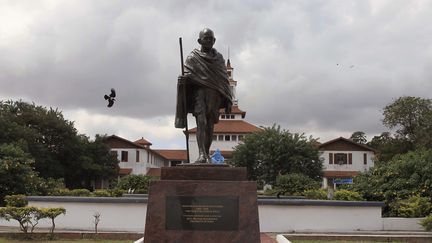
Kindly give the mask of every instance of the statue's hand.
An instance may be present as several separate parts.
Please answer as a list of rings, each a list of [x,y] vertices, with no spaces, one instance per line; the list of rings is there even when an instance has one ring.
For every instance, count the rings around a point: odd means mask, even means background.
[[[178,76],[178,83],[179,85],[183,85],[186,84],[187,80],[187,77],[183,75],[179,75],[181,76]]]
[[[232,104],[230,102],[225,109],[225,113],[227,114],[231,113]]]

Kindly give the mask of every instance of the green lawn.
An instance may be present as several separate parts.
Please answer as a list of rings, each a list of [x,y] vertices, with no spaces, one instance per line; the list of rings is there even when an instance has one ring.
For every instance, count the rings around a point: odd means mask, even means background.
[[[329,243],[389,243],[389,241],[352,241],[340,240],[334,241],[316,240],[289,240],[293,243],[318,243],[322,242]],[[403,242],[401,241],[390,241],[393,242]]]
[[[4,238],[0,238],[0,243],[27,243],[31,242],[38,243],[103,243],[130,243],[134,241],[130,240],[91,240],[87,239],[83,240],[55,240],[51,241],[47,240],[21,240],[13,240]]]

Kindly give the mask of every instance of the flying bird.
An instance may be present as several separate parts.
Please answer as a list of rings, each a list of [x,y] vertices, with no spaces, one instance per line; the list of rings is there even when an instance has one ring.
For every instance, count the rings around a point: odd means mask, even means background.
[[[114,103],[116,95],[116,93],[114,89],[115,88],[111,88],[111,93],[108,97],[108,95],[104,95],[104,99],[107,100],[108,100],[108,104],[107,107],[112,107]]]

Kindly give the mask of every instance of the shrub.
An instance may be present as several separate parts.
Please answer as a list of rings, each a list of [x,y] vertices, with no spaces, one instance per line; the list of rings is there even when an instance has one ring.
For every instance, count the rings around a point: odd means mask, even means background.
[[[293,173],[285,175],[280,175],[276,178],[276,182],[275,189],[281,193],[281,194],[292,195],[296,195],[300,194],[306,190],[317,189],[319,188],[319,184],[318,182],[303,174],[296,173]]]
[[[52,239],[53,238],[55,227],[55,218],[61,214],[66,214],[66,209],[60,207],[58,208],[40,208],[39,211],[39,215],[38,215],[40,219],[42,218],[46,218],[50,219],[52,224],[50,230],[50,234]]]
[[[398,200],[390,204],[390,216],[406,217],[410,218],[415,217],[423,217],[430,214],[432,209],[432,205],[430,199],[426,197],[422,197],[415,195],[417,196],[412,196],[407,199],[402,200]]]
[[[17,195],[9,195],[5,197],[6,206],[11,207],[23,207],[27,206],[28,202],[25,195],[19,194]]]
[[[66,190],[70,191],[69,190],[65,188],[64,178],[57,179],[49,178],[47,179],[45,179],[39,186],[39,195],[44,195],[42,196],[48,195],[53,196],[58,195],[58,192],[61,191]]]
[[[70,196],[75,196],[79,197],[80,196],[91,196],[91,192],[87,189],[74,189],[70,191]]]
[[[420,223],[425,230],[428,231],[432,231],[432,215],[430,215],[428,216],[422,220],[421,219]]]
[[[65,188],[60,188],[62,189],[57,189],[52,191],[51,194],[53,196],[69,196],[71,194],[69,189]]]
[[[5,220],[9,221],[12,219],[18,221],[18,222],[20,226],[20,230],[24,232],[27,235],[29,228],[31,233],[32,233],[35,227],[38,223],[38,220],[42,217],[39,217],[40,213],[39,209],[35,207],[3,207],[5,208],[0,208],[0,218],[4,218]]]
[[[124,194],[122,193],[125,193],[125,190],[124,190],[117,188],[113,188],[115,189],[110,189],[108,190],[109,192],[112,197],[120,197]]]
[[[364,201],[363,197],[358,193],[358,192],[341,189],[334,192],[333,200],[352,201]]]
[[[99,190],[95,190],[93,193],[94,196],[99,197],[110,197],[111,195],[111,194],[108,190],[102,189],[97,189]]]
[[[303,192],[303,194],[306,198],[311,199],[326,200],[327,198],[327,190],[323,189],[313,189],[311,190],[307,190]]]
[[[151,176],[143,175],[129,175],[120,179],[120,181],[117,187],[119,189],[125,190],[134,189],[136,194],[137,192],[144,193],[148,193],[148,188],[150,180],[151,181],[156,180],[156,178]]]

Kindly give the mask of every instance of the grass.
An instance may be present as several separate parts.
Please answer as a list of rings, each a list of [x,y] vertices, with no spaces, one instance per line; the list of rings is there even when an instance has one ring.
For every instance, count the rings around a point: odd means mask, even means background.
[[[104,240],[106,239],[94,240],[85,239],[79,240],[51,240],[53,241],[47,240],[15,240],[4,238],[0,238],[0,243],[27,243],[31,242],[38,243],[103,243],[130,243],[133,241],[131,240]]]
[[[321,242],[330,243],[389,243],[389,241],[356,241],[338,240],[332,240],[328,241],[324,240],[291,240],[292,243],[317,243]],[[403,242],[401,241],[390,241],[393,242]]]

